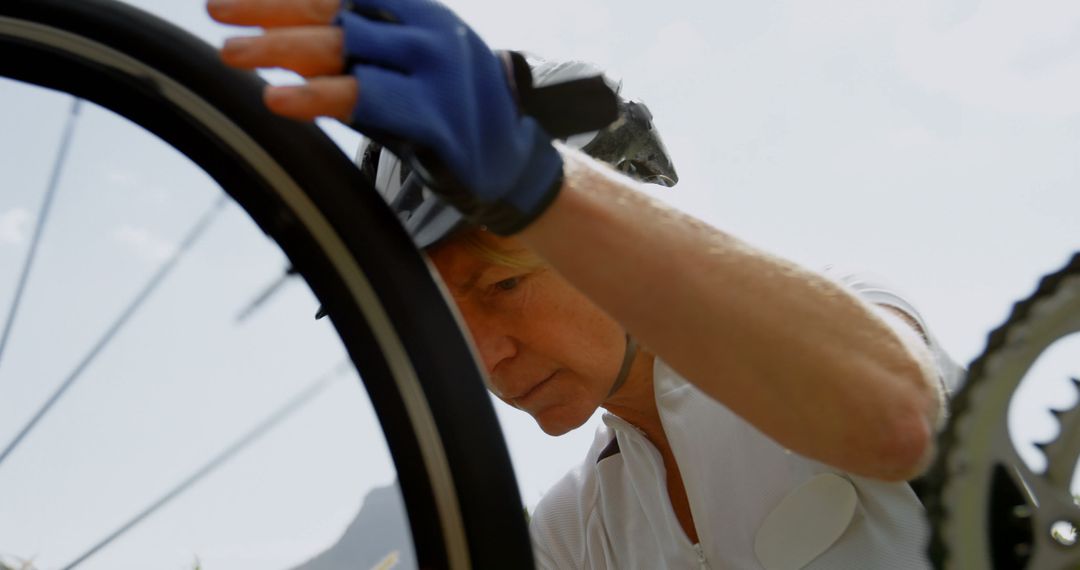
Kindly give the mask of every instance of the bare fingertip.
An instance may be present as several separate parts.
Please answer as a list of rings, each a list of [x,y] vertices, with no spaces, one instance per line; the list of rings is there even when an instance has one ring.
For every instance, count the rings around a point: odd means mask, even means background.
[[[231,10],[234,6],[234,0],[208,0],[206,7],[208,12],[211,17],[217,20],[227,19],[230,15]]]
[[[265,88],[263,95],[264,102],[272,111],[279,112],[286,107],[287,101],[289,95],[287,91],[281,87],[269,86]]]
[[[314,119],[311,115],[303,110],[300,99],[303,99],[303,90],[295,87],[283,86],[269,86],[264,91],[263,97],[264,103],[270,111],[283,116],[294,119],[307,121]]]

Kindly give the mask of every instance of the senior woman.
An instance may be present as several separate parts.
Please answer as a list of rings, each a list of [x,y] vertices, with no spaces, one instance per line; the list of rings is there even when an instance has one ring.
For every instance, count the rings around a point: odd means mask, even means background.
[[[942,381],[953,373],[917,313],[898,296],[869,282],[840,283],[750,246],[736,237],[660,205],[637,190],[639,183],[581,151],[553,140],[537,119],[519,112],[519,100],[507,85],[522,79],[447,8],[429,0],[356,0],[344,6],[337,0],[209,0],[210,13],[221,22],[267,28],[261,36],[230,40],[222,50],[226,63],[245,68],[272,66],[291,68],[309,78],[304,85],[267,88],[266,104],[277,113],[300,119],[335,116],[408,159],[430,189],[456,208],[471,227],[423,243],[465,320],[496,395],[533,416],[543,431],[556,436],[582,425],[600,406],[608,412],[587,459],[547,493],[534,514],[532,528],[539,566],[555,568],[913,568],[924,566],[922,507],[905,481],[919,474],[932,456],[933,431],[943,413]],[[384,172],[381,156],[373,173]]]

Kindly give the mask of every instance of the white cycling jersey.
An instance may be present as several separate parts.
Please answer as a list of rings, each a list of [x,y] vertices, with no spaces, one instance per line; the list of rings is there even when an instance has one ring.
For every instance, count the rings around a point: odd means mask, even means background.
[[[538,567],[562,570],[580,568],[613,569],[711,568],[718,569],[885,569],[908,570],[928,567],[924,554],[928,529],[922,505],[909,486],[850,475],[788,451],[692,385],[657,358],[654,370],[655,395],[662,423],[680,469],[700,542],[693,545],[684,532],[672,509],[666,489],[664,464],[657,449],[633,425],[607,413],[583,464],[571,471],[544,496],[533,515],[531,528]],[[912,317],[927,338],[946,388],[954,387],[961,372],[936,342],[918,313],[901,296],[871,280],[855,276],[839,280],[869,302],[898,308]]]

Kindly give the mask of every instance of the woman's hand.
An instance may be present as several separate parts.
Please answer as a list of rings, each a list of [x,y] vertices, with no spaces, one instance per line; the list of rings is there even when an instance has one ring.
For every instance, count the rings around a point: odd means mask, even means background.
[[[352,0],[341,5],[338,0],[209,0],[210,15],[225,23],[264,27],[262,36],[229,39],[221,53],[227,63],[242,68],[285,67],[309,78],[303,86],[268,88],[265,102],[275,113],[306,120],[322,115],[337,117],[406,160],[425,177],[424,184],[459,209],[469,220],[502,234],[514,233],[533,221],[548,206],[561,186],[562,162],[548,135],[532,117],[522,115],[508,79],[507,61],[492,52],[482,39],[447,7],[434,0]]]
[[[307,83],[291,86],[268,86],[265,93],[265,103],[275,113],[301,120],[311,120],[322,115],[348,122],[357,101],[359,90],[357,79],[346,72],[342,29],[333,24],[341,5],[339,0],[208,0],[208,13],[216,20],[226,24],[261,27],[265,31],[261,35],[237,37],[227,40],[221,51],[222,58],[229,65],[244,69],[279,67],[294,71],[307,79]]]

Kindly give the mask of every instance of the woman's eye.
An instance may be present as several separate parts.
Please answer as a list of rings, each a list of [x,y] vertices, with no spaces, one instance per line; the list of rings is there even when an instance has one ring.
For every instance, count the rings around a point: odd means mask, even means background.
[[[520,282],[521,278],[519,277],[513,277],[496,282],[494,286],[496,290],[503,291],[508,291],[512,290],[517,287]]]

